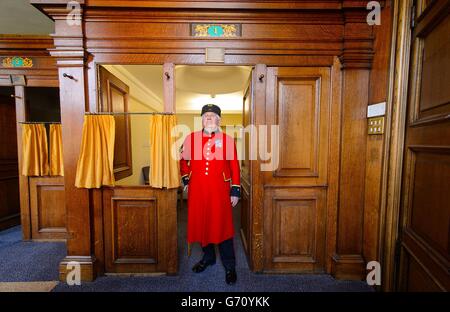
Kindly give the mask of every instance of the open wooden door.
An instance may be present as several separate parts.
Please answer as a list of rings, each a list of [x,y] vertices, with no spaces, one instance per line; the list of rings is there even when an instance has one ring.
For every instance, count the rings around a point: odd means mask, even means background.
[[[252,181],[251,176],[251,163],[249,158],[250,144],[250,133],[244,131],[243,145],[241,146],[243,153],[243,158],[240,163],[241,169],[241,224],[240,233],[244,249],[248,262],[251,263],[251,251],[250,253],[251,245],[250,239],[252,235],[251,230],[251,209],[252,205],[251,196]],[[252,124],[252,120],[253,86],[253,79],[252,79],[255,70],[253,69],[247,86],[244,92],[243,101],[243,117],[242,124],[244,128]]]
[[[129,115],[115,115],[115,122],[116,132],[114,151],[114,165],[113,163],[115,179],[119,180],[132,175],[133,174],[132,161],[131,124],[131,120]],[[99,111],[104,112],[128,112],[129,88],[126,84],[103,67],[100,67],[100,91],[100,104]]]
[[[267,72],[265,116],[266,124],[278,130],[278,135],[269,128],[268,150],[272,153],[270,169],[262,171],[264,189],[262,190],[264,227],[263,241],[264,247],[264,272],[293,272],[318,273],[325,272],[326,236],[326,224],[329,152],[331,124],[331,73],[329,67],[268,67]],[[278,144],[271,143],[278,138]]]
[[[15,100],[9,95],[14,94],[14,89],[10,88],[2,88],[0,95],[0,157],[0,231],[11,226],[19,224],[20,220],[19,187],[18,156],[17,144],[16,125]]]
[[[402,197],[400,234],[401,258],[399,270],[399,290],[408,291],[450,291],[450,114],[450,90],[448,86],[450,67],[450,1],[418,1],[417,3],[417,14],[411,42],[412,51],[410,64],[408,106],[405,147],[405,158],[402,182]]]

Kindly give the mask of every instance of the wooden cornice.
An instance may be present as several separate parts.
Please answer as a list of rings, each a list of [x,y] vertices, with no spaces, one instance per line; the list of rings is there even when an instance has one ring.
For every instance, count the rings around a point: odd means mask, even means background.
[[[56,65],[56,60],[50,54],[49,50],[54,48],[54,42],[52,36],[22,35],[0,35],[0,85],[12,85],[10,78],[11,75],[22,75],[26,77],[26,86],[58,86],[58,81]],[[6,57],[16,57],[30,58],[32,61],[32,67],[4,67],[3,61]]]
[[[342,68],[347,69],[353,68],[358,69],[369,69],[371,68],[374,55],[373,43],[374,39],[373,30],[373,26],[369,26],[367,23],[367,11],[360,10],[356,10],[353,8],[343,10],[344,24],[344,28],[343,47],[342,52],[339,56],[342,66]]]
[[[266,9],[274,10],[297,9],[311,10],[330,9],[338,9],[342,8],[342,0],[299,0],[295,1],[277,0],[256,0],[252,1],[230,0],[211,0],[207,1],[201,0],[194,1],[188,0],[175,0],[157,1],[135,0],[131,1],[121,0],[87,0],[88,6],[105,7],[129,7],[152,8],[161,8],[204,9],[251,9],[255,10]],[[362,1],[349,1],[357,3]]]
[[[46,36],[24,35],[0,35],[0,54],[7,54],[14,53],[18,51],[23,55],[49,55],[47,50],[54,47],[54,43],[53,39],[50,35]]]
[[[69,66],[81,66],[89,53],[115,53],[119,54],[132,53],[180,53],[203,54],[205,47],[221,46],[220,41],[225,39],[195,38],[190,36],[188,28],[191,22],[234,22],[249,25],[242,37],[226,40],[233,40],[232,49],[227,48],[227,52],[239,55],[253,54],[310,55],[339,56],[343,68],[353,68],[370,69],[374,55],[372,27],[367,24],[366,19],[368,12],[366,8],[368,1],[345,0],[291,1],[239,1],[235,0],[199,1],[159,1],[91,0],[79,1],[82,12],[82,26],[69,26],[63,21],[71,10],[67,6],[68,0],[32,0],[31,3],[57,22],[54,37],[55,47],[49,50],[52,56],[58,58],[58,65]],[[117,23],[140,24],[139,32],[125,32]],[[270,24],[272,31],[261,33],[258,25]],[[285,25],[289,35],[283,32]]]

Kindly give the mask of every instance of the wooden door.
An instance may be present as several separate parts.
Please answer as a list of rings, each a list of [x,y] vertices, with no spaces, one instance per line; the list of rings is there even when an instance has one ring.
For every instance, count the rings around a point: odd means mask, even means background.
[[[4,94],[0,94],[0,182],[0,231],[11,226],[19,224],[20,220],[19,183],[18,158],[16,128],[15,100],[9,95],[14,93],[14,89],[4,88]]]
[[[264,272],[325,272],[326,195],[327,189],[330,111],[330,96],[331,88],[330,67],[268,67],[267,72],[266,115],[267,124],[278,126],[278,142],[279,150],[277,162],[275,156],[277,152],[273,151],[274,165],[271,171],[264,171]],[[272,134],[266,149],[270,151],[275,136]]]
[[[429,291],[450,290],[450,90],[449,86],[450,76],[450,1],[417,1],[418,17],[416,19],[411,42],[412,51],[410,65],[410,85],[408,99],[408,111],[405,144],[405,158],[402,182],[402,199],[400,232],[401,254],[399,284],[401,291]]]
[[[242,122],[245,132],[242,133],[242,141],[243,143],[241,147],[243,151],[242,160],[240,163],[241,169],[241,216],[240,233],[244,249],[248,260],[251,260],[251,239],[252,235],[251,220],[252,207],[251,194],[252,181],[251,176],[251,162],[249,158],[250,144],[250,134],[247,130],[247,127],[252,124],[252,116],[253,82],[252,78],[254,70],[252,70],[252,75],[250,78],[248,85],[245,90],[243,100],[243,118]]]
[[[114,162],[113,164],[115,179],[119,180],[132,175],[133,174],[132,161],[131,124],[131,119],[129,115],[115,115],[115,133],[114,156]],[[106,112],[128,112],[129,87],[123,82],[103,67],[99,67],[100,81],[100,88],[99,92],[100,98],[100,104],[99,111]]]

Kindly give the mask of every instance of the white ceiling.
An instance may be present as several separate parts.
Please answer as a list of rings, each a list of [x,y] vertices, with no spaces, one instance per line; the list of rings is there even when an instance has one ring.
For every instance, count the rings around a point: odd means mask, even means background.
[[[175,67],[176,103],[176,109],[177,113],[198,113],[203,105],[209,103],[213,103],[219,106],[224,113],[242,113],[243,93],[247,85],[251,72],[251,66],[198,66],[178,65]],[[162,109],[163,97],[163,83],[164,75],[162,65],[110,65],[106,68],[116,75],[130,86],[130,92],[132,96],[139,98],[139,102],[148,102],[150,106],[158,110]]]
[[[22,34],[43,35],[47,35],[54,32],[54,22],[29,3],[29,0],[0,0],[0,34]]]

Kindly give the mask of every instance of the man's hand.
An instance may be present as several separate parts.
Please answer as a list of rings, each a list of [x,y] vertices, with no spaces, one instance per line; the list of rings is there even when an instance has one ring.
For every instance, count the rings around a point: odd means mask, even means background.
[[[239,200],[239,197],[233,196],[229,197],[231,198],[231,201],[232,207],[235,207],[237,204]]]

